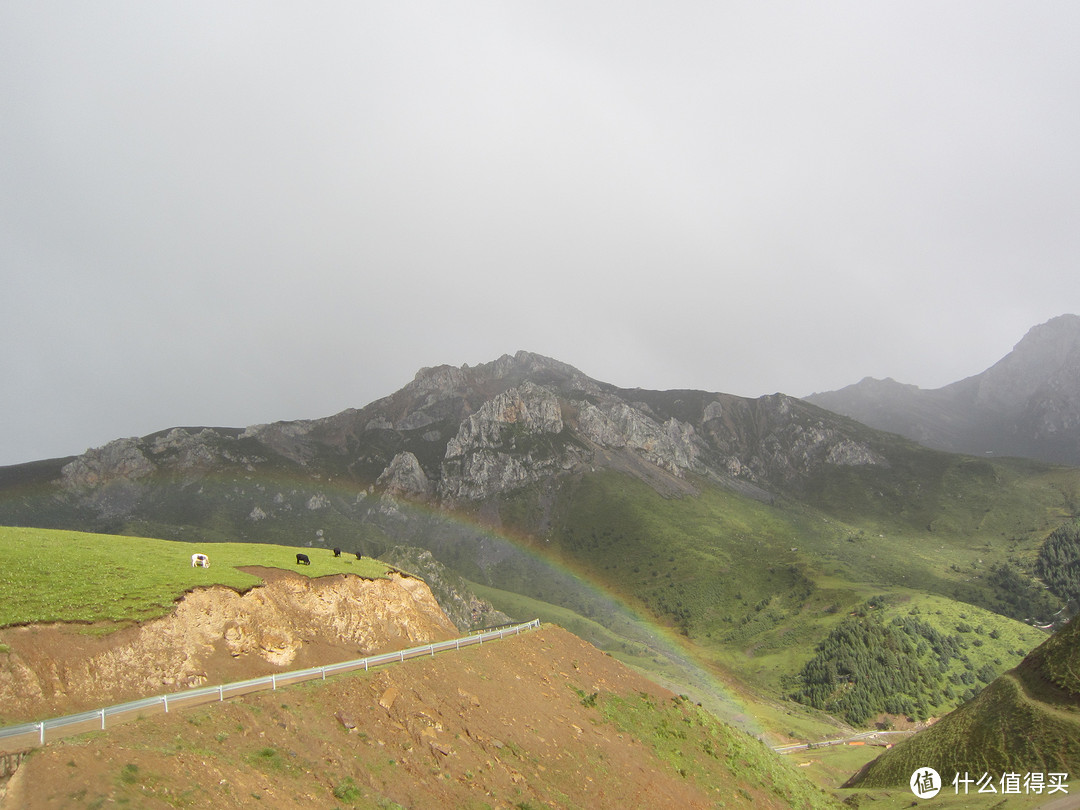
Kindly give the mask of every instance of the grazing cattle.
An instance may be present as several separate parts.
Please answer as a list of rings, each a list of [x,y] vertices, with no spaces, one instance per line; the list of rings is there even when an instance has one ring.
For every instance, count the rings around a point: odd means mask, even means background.
[[[355,554],[357,560],[361,560],[363,557],[363,555],[361,553],[357,552]]]
[[[336,547],[333,549],[333,553],[334,557],[340,557],[341,553],[341,549]]]
[[[209,568],[209,560],[206,554],[196,553],[191,556],[191,564],[193,568],[199,566],[205,568]]]
[[[296,560],[297,564],[310,565],[310,560],[307,554],[299,553],[296,556]]]

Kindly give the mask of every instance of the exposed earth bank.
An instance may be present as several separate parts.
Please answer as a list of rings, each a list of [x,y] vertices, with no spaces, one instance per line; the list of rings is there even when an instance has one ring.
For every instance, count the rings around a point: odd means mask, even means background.
[[[209,683],[216,684],[320,665],[455,637],[460,634],[439,607],[424,581],[394,573],[387,579],[370,580],[347,574],[314,579],[281,569],[244,568],[266,583],[242,594],[225,587],[198,588],[185,596],[170,615],[109,633],[110,626],[52,624],[0,629],[0,658],[0,723],[6,724],[71,713]]]
[[[0,810],[129,806],[153,810],[169,808],[400,808],[591,808],[837,807],[841,806],[748,734],[731,729],[558,627],[546,626],[511,638],[362,672],[357,672],[138,720],[101,732],[53,742],[24,759],[0,796]]]

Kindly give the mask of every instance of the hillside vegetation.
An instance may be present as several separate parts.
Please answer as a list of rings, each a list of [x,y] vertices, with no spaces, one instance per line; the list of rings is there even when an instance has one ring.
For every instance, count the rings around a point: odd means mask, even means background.
[[[590,572],[591,579],[682,635],[705,659],[720,662],[773,694],[800,695],[808,704],[837,711],[849,722],[863,724],[882,712],[922,719],[952,709],[1031,650],[1046,636],[1015,617],[1046,622],[1062,603],[1047,594],[1030,575],[1040,537],[1007,531],[1020,519],[1036,526],[1052,525],[1055,491],[1050,477],[1041,490],[1029,478],[1027,502],[1007,490],[1016,483],[1016,470],[1004,464],[1002,470],[977,487],[962,469],[948,475],[959,491],[947,497],[950,525],[972,523],[971,510],[981,514],[984,528],[974,534],[954,529],[932,532],[911,525],[911,520],[876,509],[850,523],[798,503],[767,504],[736,493],[704,486],[697,496],[665,497],[638,480],[614,472],[590,474],[561,488],[550,511],[551,526],[543,542],[543,552],[575,570]],[[895,693],[889,707],[854,696],[858,710],[842,709],[792,685],[801,677],[805,688],[814,679],[805,672],[814,659],[824,668],[865,654],[864,635],[876,627],[889,636],[903,631],[892,622],[908,627],[912,650],[941,638],[948,647],[920,677],[912,672],[905,698]],[[610,624],[601,610],[592,614],[581,596],[559,589],[559,580],[520,578],[508,587],[537,599],[578,607],[586,618]],[[541,492],[519,492],[502,515],[529,515],[529,499],[540,500]],[[854,619],[875,598],[889,620],[875,624]],[[998,516],[986,512],[983,503],[998,497],[1013,504]],[[855,635],[838,630],[843,625],[859,628]],[[861,663],[872,669],[879,663],[866,659]],[[874,688],[864,676],[860,688]],[[1014,609],[1001,609],[1011,599]]]
[[[960,609],[948,601],[934,611],[924,601],[925,615],[917,604],[898,613],[886,609],[889,598],[880,596],[857,609],[854,615],[843,620],[816,649],[814,656],[795,677],[791,698],[834,714],[857,726],[881,715],[903,716],[915,721],[924,721],[976,696],[982,688],[1022,656],[1033,640],[1045,638],[1038,631],[1011,623],[994,614],[969,607]]]
[[[1080,521],[1074,521],[1055,530],[1041,547],[1034,571],[1052,592],[1066,603],[1066,613],[1073,616],[1080,608]]]
[[[1006,773],[1080,773],[1080,621],[1074,620],[1042,644],[1018,666],[992,682],[976,698],[878,758],[852,780],[851,785],[859,787],[905,786],[917,767],[933,767],[950,783],[954,774],[968,772],[978,777],[987,772],[998,777]]]

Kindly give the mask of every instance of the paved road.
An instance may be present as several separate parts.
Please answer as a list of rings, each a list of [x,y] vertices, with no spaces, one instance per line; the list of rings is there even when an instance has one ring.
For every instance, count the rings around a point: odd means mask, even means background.
[[[913,735],[915,731],[868,731],[856,734],[849,737],[819,742],[794,744],[779,746],[773,746],[773,750],[779,753],[786,753],[816,748],[848,744],[852,742],[862,741],[868,744],[886,744],[891,736],[900,739]]]

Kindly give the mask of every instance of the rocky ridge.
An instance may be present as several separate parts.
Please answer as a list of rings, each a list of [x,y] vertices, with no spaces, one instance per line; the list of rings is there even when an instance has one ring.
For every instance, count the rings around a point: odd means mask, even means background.
[[[349,410],[326,419],[255,426],[244,429],[178,428],[148,437],[120,439],[63,464],[56,482],[63,491],[104,516],[125,515],[136,509],[148,481],[163,474],[185,481],[222,468],[246,473],[272,466],[296,467],[315,480],[324,475],[350,479],[359,490],[448,503],[482,501],[549,477],[585,470],[614,457],[641,461],[676,479],[691,474],[771,489],[796,485],[823,465],[870,465],[887,463],[885,457],[836,419],[783,394],[754,400],[702,392],[652,392],[620,389],[597,381],[564,364],[525,351],[484,365],[422,369],[405,388],[360,410]],[[274,513],[272,503],[258,505],[264,516]]]

